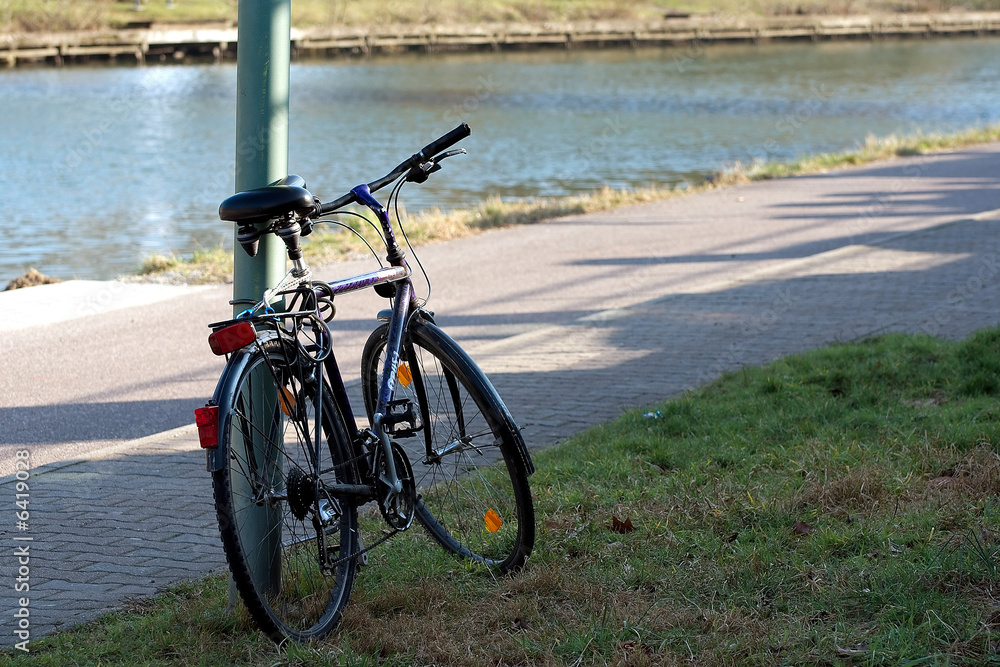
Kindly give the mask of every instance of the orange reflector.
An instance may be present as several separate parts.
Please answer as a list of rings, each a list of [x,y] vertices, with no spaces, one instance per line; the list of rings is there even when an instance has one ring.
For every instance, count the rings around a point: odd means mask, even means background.
[[[195,410],[195,420],[198,427],[200,444],[202,448],[214,448],[218,446],[218,406],[211,405],[206,406]]]
[[[250,322],[241,322],[213,332],[209,337],[209,344],[215,355],[224,355],[241,348],[253,342],[256,336],[254,328]]]
[[[407,363],[403,363],[398,366],[396,375],[397,377],[397,381],[404,387],[408,387],[412,381],[412,375]]]
[[[491,508],[486,513],[484,518],[487,530],[492,533],[497,533],[502,525],[503,522],[500,516],[495,510]]]
[[[292,413],[294,412],[296,403],[294,396],[290,390],[286,387],[281,387],[280,390],[282,412],[287,416],[292,417]]]

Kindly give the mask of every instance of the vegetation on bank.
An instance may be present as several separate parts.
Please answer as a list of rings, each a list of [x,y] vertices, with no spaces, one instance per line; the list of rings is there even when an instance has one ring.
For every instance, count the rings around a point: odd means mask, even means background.
[[[222,575],[185,584],[153,600],[138,602],[95,623],[36,642],[18,664],[462,665],[511,664],[731,665],[986,664],[1000,660],[1000,615],[996,603],[1000,563],[1000,329],[988,329],[960,342],[898,334],[818,350],[729,374],[712,384],[652,408],[635,411],[535,455],[538,473],[531,479],[540,531],[535,552],[522,574],[497,580],[446,555],[416,528],[375,551],[360,575],[340,630],[320,645],[277,649],[254,629],[243,609],[227,613],[227,585]]]
[[[32,267],[25,274],[10,281],[4,291],[19,289],[41,285],[59,283],[61,279],[44,275]]]
[[[292,4],[292,22],[297,27],[324,25],[433,24],[495,22],[532,22],[619,19],[641,20],[661,18],[668,14],[708,14],[722,16],[805,14],[852,14],[965,10],[1000,10],[1000,0],[846,0],[831,3],[817,0],[669,0],[634,2],[627,0],[421,0],[296,0]],[[120,27],[136,22],[169,22],[236,21],[237,12],[236,0],[89,0],[0,0],[0,32],[78,30]]]
[[[681,194],[775,178],[818,173],[847,166],[855,166],[899,156],[911,156],[1000,140],[1000,124],[949,135],[922,135],[907,137],[868,138],[864,143],[852,150],[809,157],[790,163],[770,163],[736,164],[713,175],[703,183],[674,185],[651,185],[645,188],[622,190],[607,188],[589,194],[561,197],[506,200],[494,197],[471,208],[445,212],[433,210],[403,217],[408,238],[416,245],[455,239],[491,229],[533,223],[563,216],[606,210],[626,205],[660,200]],[[157,255],[148,257],[133,280],[198,283],[224,282],[232,279],[232,251],[220,248],[195,252],[192,258]],[[303,243],[307,262],[315,266],[368,252],[367,248],[357,236],[327,225],[320,225]],[[378,238],[369,226],[353,217],[345,217],[343,222],[350,225],[374,245]]]

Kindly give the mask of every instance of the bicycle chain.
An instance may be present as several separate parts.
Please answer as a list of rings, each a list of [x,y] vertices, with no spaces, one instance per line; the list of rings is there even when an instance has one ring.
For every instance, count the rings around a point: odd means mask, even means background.
[[[381,544],[387,541],[402,531],[398,529],[394,529],[366,547],[349,555],[342,556],[327,566],[327,569],[332,570],[340,564],[349,560],[360,557]]]
[[[354,558],[358,558],[407,529],[392,529],[392,530],[362,549],[346,556],[341,556],[327,565],[326,569],[332,570],[342,563]],[[341,469],[345,466],[350,465],[362,460],[367,464],[368,453],[364,449],[363,443],[358,442],[356,451],[360,450],[360,453],[351,458],[341,462],[321,472],[321,474],[325,474],[337,469]]]
[[[334,471],[345,469],[346,466],[354,464],[365,459],[370,455],[362,449],[361,453],[357,454],[353,457],[340,462],[320,471],[319,474],[322,476]],[[357,470],[359,466],[355,465],[355,469]]]
[[[346,466],[354,466],[355,470],[359,472],[358,461],[365,461],[365,466],[371,472],[368,458],[370,454],[366,450],[363,442],[357,441],[352,443],[351,451],[356,455],[333,465],[326,469],[318,472],[320,476],[339,470],[344,470]],[[372,543],[360,550],[348,555],[342,556],[331,562],[324,565],[322,569],[332,570],[341,564],[349,560],[358,558],[387,541],[405,529],[394,528]],[[301,346],[298,337],[300,327],[296,327],[294,331],[290,332],[294,340]],[[324,537],[318,534],[323,531],[317,531],[317,538],[321,547],[325,552]],[[315,360],[310,357],[310,361],[316,364]],[[276,324],[277,318],[273,318]]]

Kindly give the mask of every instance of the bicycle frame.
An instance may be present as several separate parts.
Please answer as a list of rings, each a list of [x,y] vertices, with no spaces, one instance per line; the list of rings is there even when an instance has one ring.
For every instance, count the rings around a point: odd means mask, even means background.
[[[390,219],[385,209],[371,194],[365,184],[353,189],[359,200],[378,217],[386,243],[387,256],[390,266],[312,288],[317,297],[328,294],[333,297],[393,282],[396,288],[390,319],[390,329],[381,384],[370,428],[378,440],[386,465],[384,482],[396,493],[402,492],[402,486],[395,468],[388,431],[384,423],[393,394],[401,353],[403,332],[409,316],[419,311],[420,305],[410,280],[411,272],[405,260],[405,254],[397,243]],[[321,364],[329,381],[334,399],[346,423],[352,430],[352,440],[357,443],[364,430],[355,428],[356,420],[335,355],[331,350]],[[293,267],[278,286],[267,291],[261,301],[234,321],[253,319],[253,313],[262,308],[268,309],[270,303],[283,295],[312,283],[310,269],[300,260],[296,260]],[[208,467],[210,471],[220,470],[225,463],[219,451],[208,450]],[[338,489],[335,485],[330,488],[349,494],[370,495],[368,487]],[[268,312],[264,317],[277,319],[294,316],[302,311],[288,312]],[[213,402],[218,405],[222,397],[217,396]]]

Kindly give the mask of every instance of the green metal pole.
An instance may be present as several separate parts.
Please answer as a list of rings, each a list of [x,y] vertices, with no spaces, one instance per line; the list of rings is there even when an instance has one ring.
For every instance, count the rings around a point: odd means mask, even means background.
[[[269,184],[287,175],[290,49],[290,0],[238,0],[236,192],[240,192]],[[243,517],[240,538],[259,589],[277,594],[280,584],[281,517],[274,507],[256,506],[250,501],[251,489],[233,489],[234,497],[247,498],[246,506],[237,509]],[[264,290],[277,284],[285,273],[285,246],[278,237],[271,234],[261,237],[257,255],[250,258],[238,243],[234,243],[234,299],[259,300]],[[251,377],[254,419],[267,423],[255,424],[255,436],[242,443],[232,442],[232,446],[256,449],[256,461],[271,461],[271,469],[256,471],[269,479],[282,476],[283,461],[265,455],[267,444],[262,434],[275,434],[275,421],[283,418],[276,408],[276,392],[268,376]],[[246,305],[234,305],[234,315],[245,309]],[[236,592],[231,584],[230,596]]]
[[[287,175],[290,48],[290,0],[239,0],[238,9],[236,161],[235,179],[237,192],[264,186]],[[236,243],[234,271],[234,299],[259,299],[264,290],[276,284],[285,273],[284,245],[275,235],[268,235],[261,239],[257,256],[250,258]],[[236,306],[234,315],[246,308]]]

